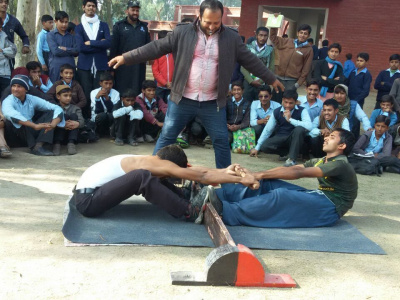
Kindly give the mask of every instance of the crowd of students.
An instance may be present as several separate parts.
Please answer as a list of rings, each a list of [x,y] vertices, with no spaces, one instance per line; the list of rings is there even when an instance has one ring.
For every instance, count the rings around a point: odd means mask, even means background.
[[[0,116],[0,157],[8,157],[12,155],[10,147],[28,146],[32,154],[45,156],[60,155],[62,145],[66,145],[68,154],[72,155],[77,153],[76,145],[81,134],[92,127],[98,137],[112,137],[116,146],[128,145],[137,146],[144,142],[152,143],[157,139],[164,124],[174,73],[174,58],[171,53],[153,61],[152,68],[155,80],[144,80],[131,88],[121,85],[106,63],[110,59],[106,51],[115,43],[106,23],[99,21],[96,14],[97,0],[84,0],[83,6],[84,13],[80,23],[73,31],[67,12],[57,11],[54,18],[45,14],[41,19],[43,28],[37,37],[37,61],[31,61],[23,67],[14,68],[13,59],[18,51],[8,30],[0,31],[0,86],[2,97]],[[379,73],[373,87],[378,91],[375,109],[369,118],[363,110],[364,101],[369,94],[372,77],[367,67],[369,59],[368,53],[358,53],[355,65],[350,54],[346,55],[347,60],[344,66],[338,60],[342,50],[342,45],[324,40],[319,50],[310,37],[311,29],[310,25],[300,25],[296,39],[277,37],[277,30],[259,27],[246,47],[261,60],[266,67],[273,71],[285,87],[285,92],[278,93],[238,64],[232,77],[226,108],[226,123],[229,133],[229,143],[233,142],[235,132],[248,128],[254,128],[256,145],[250,152],[250,156],[256,156],[261,152],[280,154],[285,166],[295,165],[300,157],[323,157],[322,145],[325,137],[338,127],[349,130],[358,138],[360,134],[360,122],[365,130],[354,151],[358,153],[370,153],[379,160],[385,158],[383,165],[400,174],[399,136],[400,112],[400,54],[390,55],[388,69]],[[176,142],[184,147],[207,140],[207,133],[201,121],[195,118],[188,123]],[[305,84],[306,96],[299,96],[296,89]],[[141,5],[136,1],[129,1],[128,8],[137,9]],[[0,22],[19,22],[11,16]],[[158,35],[159,40],[167,36],[167,31],[161,31]],[[20,36],[24,37],[23,27],[18,27]],[[24,50],[30,43],[24,41]],[[135,24],[142,26],[143,22]]]

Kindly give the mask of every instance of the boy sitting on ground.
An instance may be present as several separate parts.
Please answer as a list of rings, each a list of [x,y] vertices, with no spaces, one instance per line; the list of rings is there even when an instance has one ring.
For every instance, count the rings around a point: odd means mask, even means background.
[[[80,84],[75,80],[73,80],[75,68],[69,64],[63,64],[60,68],[60,72],[61,80],[56,81],[47,93],[52,96],[57,101],[56,93],[56,89],[58,85],[68,85],[71,89],[71,104],[75,105],[82,109],[86,104],[86,98],[82,88]]]
[[[100,75],[100,87],[92,91],[90,95],[91,99],[91,120],[96,123],[96,130],[99,135],[110,135],[110,127],[112,126],[114,118],[113,115],[113,109],[114,105],[120,101],[120,96],[119,92],[113,89],[114,79],[110,73],[107,72]]]
[[[48,76],[42,74],[42,67],[40,63],[35,61],[31,61],[26,64],[26,68],[29,72],[29,85],[35,87],[44,93],[47,93],[52,86],[53,84]]]
[[[388,132],[390,120],[387,116],[381,115],[376,118],[376,120],[373,131],[367,131],[359,138],[354,147],[353,150],[354,153],[365,155],[371,154],[371,156],[379,160],[380,164],[387,172],[400,173],[400,160],[396,157],[391,155],[393,138]]]
[[[12,95],[10,95],[2,102],[2,111],[7,120],[6,123],[6,139],[9,143],[11,147],[20,147],[29,146],[31,154],[43,156],[54,156],[53,152],[43,148],[44,144],[53,144],[54,130],[56,126],[61,127],[65,126],[64,114],[61,107],[50,103],[40,98],[27,94],[29,87],[29,78],[24,75],[16,75],[11,81],[11,87]]]
[[[397,114],[394,110],[394,106],[395,102],[394,97],[391,95],[383,95],[379,103],[380,109],[376,109],[372,111],[370,119],[370,122],[371,126],[375,126],[376,118],[381,115],[385,115],[385,116],[389,117],[390,121],[389,127],[391,127],[397,123],[398,118]]]
[[[114,123],[113,128],[113,132],[112,134],[116,136],[114,143],[119,146],[124,145],[124,140],[127,140],[127,143],[132,146],[138,146],[136,139],[136,133],[139,128],[139,121],[143,119],[143,112],[141,106],[134,100],[136,99],[134,93],[132,89],[129,89],[121,94],[121,100],[114,105],[113,110]]]
[[[140,142],[144,142],[145,139],[148,143],[154,142],[156,138],[160,132],[163,126],[166,112],[168,107],[163,100],[155,96],[156,86],[156,82],[149,80],[145,80],[142,84],[142,93],[136,97],[136,101],[142,108],[144,117],[140,124],[140,134],[136,141]]]
[[[67,143],[67,151],[69,155],[73,155],[77,153],[76,149],[76,145],[78,138],[78,132],[80,127],[81,129],[84,125],[84,119],[82,115],[81,109],[75,105],[71,104],[72,93],[70,87],[66,85],[59,85],[56,89],[56,93],[57,99],[60,105],[64,112],[65,120],[65,128],[56,128],[54,135],[54,141],[53,152],[55,156],[59,156],[60,154],[61,143]]]

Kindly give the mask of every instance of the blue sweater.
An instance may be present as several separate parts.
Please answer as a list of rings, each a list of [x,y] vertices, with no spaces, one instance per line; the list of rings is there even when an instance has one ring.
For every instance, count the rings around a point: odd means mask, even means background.
[[[98,33],[96,39],[90,41],[90,46],[84,44],[85,42],[90,40],[84,29],[82,24],[77,25],[75,29],[75,37],[77,46],[79,53],[78,59],[77,68],[83,70],[91,70],[93,63],[93,58],[95,62],[96,69],[100,71],[108,70],[108,64],[107,49],[111,47],[111,38],[109,28],[106,22],[100,22]]]
[[[3,30],[7,35],[8,39],[13,43],[14,43],[14,33],[17,33],[19,37],[20,37],[22,41],[24,46],[28,46],[30,45],[28,36],[27,35],[19,20],[13,16],[9,14],[7,14],[8,18],[7,23],[3,24],[2,32]]]
[[[376,109],[372,111],[370,119],[371,126],[374,127],[376,119],[379,115],[383,115],[384,114],[381,109]],[[396,124],[397,122],[397,115],[395,112],[391,112],[389,116],[390,118],[390,122],[389,126],[392,126]]]
[[[392,87],[393,83],[395,79],[400,78],[400,71],[396,72],[391,78],[390,76],[390,72],[388,69],[380,72],[375,81],[374,88],[378,91],[376,101],[380,102],[382,98],[382,96],[389,94],[390,91]],[[384,82],[384,85],[381,84],[381,82]]]
[[[372,77],[370,72],[365,68],[356,75],[357,69],[351,72],[348,79],[347,78],[348,94],[349,98],[356,101],[362,108],[364,103],[365,98],[369,95],[371,82],[372,82]]]

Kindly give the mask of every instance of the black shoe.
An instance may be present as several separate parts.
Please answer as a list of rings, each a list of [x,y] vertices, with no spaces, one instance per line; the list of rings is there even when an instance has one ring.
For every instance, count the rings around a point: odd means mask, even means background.
[[[31,149],[30,153],[35,155],[42,156],[54,156],[54,153],[50,151],[43,148],[44,147],[40,147],[37,149]]]
[[[215,190],[213,186],[208,186],[209,194],[209,198],[210,202],[218,214],[218,215],[222,216],[223,209],[223,205],[222,201],[218,198],[215,192]]]
[[[209,199],[209,191],[208,187],[203,187],[200,191],[195,197],[190,200],[189,208],[186,221],[193,222],[197,224],[201,224],[203,218],[205,207],[206,204]]]

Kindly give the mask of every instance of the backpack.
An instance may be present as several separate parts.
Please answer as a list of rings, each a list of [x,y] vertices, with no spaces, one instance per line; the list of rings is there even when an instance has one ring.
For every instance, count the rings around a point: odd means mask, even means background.
[[[78,138],[78,142],[81,143],[90,143],[95,142],[99,139],[95,132],[96,127],[95,122],[88,120],[85,119],[85,125],[80,130],[79,128]]]
[[[349,163],[352,165],[356,173],[364,175],[375,175],[380,177],[382,173],[382,167],[379,161],[379,160],[374,157],[363,157],[351,154],[348,158]]]
[[[255,137],[255,133],[254,128],[250,127],[247,128],[238,130],[234,132],[233,133],[233,141],[231,145],[233,154],[234,153],[247,154],[249,154],[251,150],[252,149],[256,146]]]

